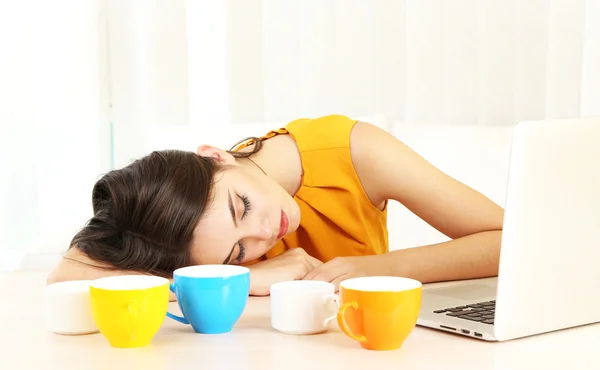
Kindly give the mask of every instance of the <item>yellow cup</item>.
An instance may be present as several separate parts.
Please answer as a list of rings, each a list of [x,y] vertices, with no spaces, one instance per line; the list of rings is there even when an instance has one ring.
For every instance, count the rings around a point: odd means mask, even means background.
[[[90,298],[93,317],[99,330],[107,339],[111,346],[119,348],[128,348],[141,347],[149,344],[160,328],[165,318],[168,306],[169,296],[169,281],[162,277],[139,275],[124,275],[103,278],[93,281],[90,286]]]
[[[348,279],[340,282],[340,307],[337,317],[338,325],[347,336],[359,342],[363,348],[373,350],[392,350],[400,348],[416,325],[421,304],[422,284],[418,281],[400,277],[375,276]]]

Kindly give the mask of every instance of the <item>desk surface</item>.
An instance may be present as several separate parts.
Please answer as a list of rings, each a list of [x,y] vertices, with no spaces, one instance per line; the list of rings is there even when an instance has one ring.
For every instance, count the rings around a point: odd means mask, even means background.
[[[424,328],[416,327],[400,350],[384,352],[365,350],[335,327],[326,333],[308,336],[281,335],[270,327],[269,298],[250,297],[246,310],[232,332],[220,335],[207,335],[195,334],[190,327],[167,319],[150,346],[134,349],[117,349],[110,347],[101,333],[79,336],[59,336],[45,330],[42,309],[45,274],[28,272],[0,273],[1,298],[0,303],[0,366],[3,370],[22,369],[136,369],[261,369],[395,369],[511,369],[600,369],[600,324],[592,325],[501,343],[490,343]],[[170,312],[179,313],[176,303],[170,303]]]

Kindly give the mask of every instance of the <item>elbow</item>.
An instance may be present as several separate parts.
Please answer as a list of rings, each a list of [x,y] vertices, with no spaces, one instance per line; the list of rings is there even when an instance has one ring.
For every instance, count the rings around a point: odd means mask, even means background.
[[[61,272],[59,268],[54,268],[48,275],[46,279],[46,285],[48,285],[60,282],[68,281],[74,279],[70,279]]]
[[[77,280],[84,280],[89,279],[89,274],[79,269],[75,269],[69,266],[62,263],[53,268],[46,278],[46,284],[48,285],[56,283]]]

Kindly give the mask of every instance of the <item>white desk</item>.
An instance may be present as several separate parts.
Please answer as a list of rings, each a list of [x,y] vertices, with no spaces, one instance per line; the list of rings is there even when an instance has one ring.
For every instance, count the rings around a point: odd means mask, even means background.
[[[375,370],[394,369],[472,369],[476,370],[497,369],[517,370],[522,369],[600,369],[600,324],[593,325],[500,343],[490,343],[418,327],[414,330],[401,349],[387,352],[367,351],[335,328],[326,333],[309,336],[291,336],[278,333],[270,327],[269,298],[250,298],[246,311],[231,333],[219,335],[196,335],[191,328],[166,318],[163,326],[150,346],[134,349],[117,349],[110,347],[101,333],[79,336],[62,336],[47,332],[44,328],[42,309],[45,274],[29,272],[0,273],[1,298],[0,303],[0,369],[52,369],[63,370],[126,369],[130,370],[177,369],[327,369],[371,369]],[[176,303],[171,303],[170,312],[179,313]]]

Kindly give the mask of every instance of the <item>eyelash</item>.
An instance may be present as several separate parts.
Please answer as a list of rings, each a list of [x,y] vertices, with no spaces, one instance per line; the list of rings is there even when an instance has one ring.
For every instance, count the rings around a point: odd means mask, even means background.
[[[251,205],[249,200],[247,196],[245,195],[238,195],[239,197],[242,201],[244,205],[244,211],[241,217],[242,220],[246,217],[251,209]],[[236,261],[238,264],[242,262],[245,256],[246,249],[242,241],[238,241],[238,249],[239,247],[238,256],[236,257]]]
[[[242,241],[240,241],[242,240],[238,241],[238,246],[239,250],[238,255],[236,258],[236,262],[240,264],[243,260],[245,256],[245,253],[246,249]]]
[[[243,201],[244,207],[244,211],[241,217],[242,220],[246,217],[251,208],[251,205],[247,196],[243,195],[238,195],[241,200]]]

